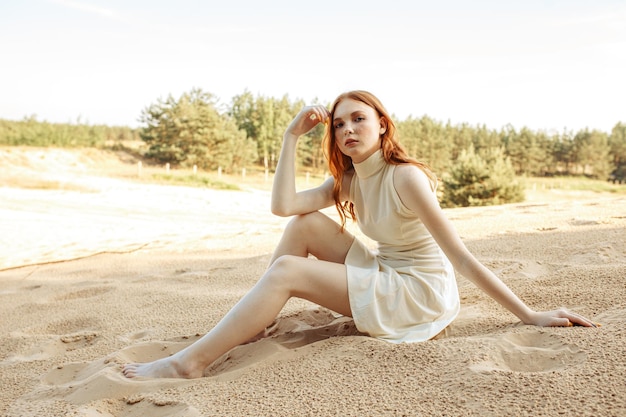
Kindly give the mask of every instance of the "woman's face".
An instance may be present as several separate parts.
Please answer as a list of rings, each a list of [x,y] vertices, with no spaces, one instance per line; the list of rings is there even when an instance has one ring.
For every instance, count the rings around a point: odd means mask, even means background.
[[[351,158],[354,163],[360,163],[366,159],[381,147],[381,136],[385,131],[385,127],[383,121],[378,115],[375,109],[360,101],[349,99],[344,99],[335,107],[333,122],[333,127],[336,143],[342,153]]]

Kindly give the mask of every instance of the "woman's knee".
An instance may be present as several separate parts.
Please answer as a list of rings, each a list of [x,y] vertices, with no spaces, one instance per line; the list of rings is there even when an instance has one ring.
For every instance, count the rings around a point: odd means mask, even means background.
[[[310,213],[294,216],[287,225],[286,231],[294,234],[300,237],[311,238],[317,236],[321,233],[327,234],[333,229],[339,230],[339,225],[325,215],[317,211]]]
[[[301,257],[290,255],[283,255],[279,257],[271,264],[262,278],[264,284],[272,286],[277,290],[284,290],[292,293],[295,287],[295,279],[298,275],[296,272],[296,263],[298,259],[302,259]]]
[[[316,211],[311,213],[303,214],[295,216],[291,219],[287,225],[287,229],[296,229],[300,231],[304,231],[308,230],[315,229],[314,225],[319,224],[320,220],[320,216],[324,215]]]

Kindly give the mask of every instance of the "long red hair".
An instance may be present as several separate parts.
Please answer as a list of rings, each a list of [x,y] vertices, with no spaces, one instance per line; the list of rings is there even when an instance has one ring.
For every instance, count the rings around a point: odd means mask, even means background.
[[[348,216],[352,219],[356,220],[353,203],[348,201],[340,201],[344,174],[353,168],[352,159],[341,152],[336,143],[335,131],[333,121],[336,108],[339,103],[346,99],[350,99],[364,103],[374,109],[378,115],[386,124],[386,130],[381,136],[381,147],[383,156],[387,163],[395,165],[406,164],[412,164],[423,170],[429,178],[434,187],[437,181],[436,177],[427,165],[409,156],[404,148],[399,142],[396,136],[396,127],[388,112],[377,97],[367,91],[356,90],[344,93],[337,97],[330,109],[330,122],[324,136],[324,151],[329,163],[329,169],[334,178],[333,198],[341,220],[342,230]]]

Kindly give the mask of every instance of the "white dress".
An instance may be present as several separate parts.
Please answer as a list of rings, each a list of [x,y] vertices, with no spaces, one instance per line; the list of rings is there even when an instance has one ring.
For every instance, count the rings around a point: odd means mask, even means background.
[[[377,251],[372,251],[356,239],[349,250],[346,260],[350,306],[357,329],[374,337],[395,343],[425,341],[437,335],[453,321],[461,307],[453,267],[419,218],[402,203],[393,184],[393,174],[396,166],[385,162],[380,150],[361,163],[354,164],[355,172],[350,188],[350,197],[354,204],[358,224],[363,233],[378,243]]]

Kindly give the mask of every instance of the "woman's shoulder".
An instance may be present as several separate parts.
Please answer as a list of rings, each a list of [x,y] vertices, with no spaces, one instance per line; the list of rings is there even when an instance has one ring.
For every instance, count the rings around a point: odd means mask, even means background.
[[[393,175],[394,186],[399,192],[418,189],[422,189],[432,191],[436,188],[436,185],[428,174],[421,168],[414,164],[406,163],[396,165]]]
[[[416,165],[411,163],[402,163],[394,166],[394,179],[400,180],[411,181],[416,180],[421,181],[425,180],[428,181],[429,177],[423,169]]]

